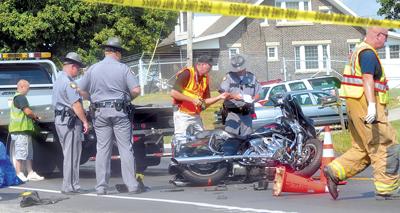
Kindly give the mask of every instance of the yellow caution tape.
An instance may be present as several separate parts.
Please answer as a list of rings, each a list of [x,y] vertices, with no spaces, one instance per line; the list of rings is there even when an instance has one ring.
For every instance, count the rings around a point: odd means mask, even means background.
[[[263,5],[255,5],[242,3],[206,0],[84,0],[82,1],[93,3],[100,3],[117,5],[167,10],[178,11],[190,11],[198,13],[220,14],[226,16],[243,16],[251,18],[285,19],[288,20],[300,20],[318,23],[344,25],[367,27],[370,26],[377,26],[387,28],[400,28],[400,21],[386,20],[379,20],[368,18],[355,17],[349,15],[330,13],[332,14],[323,13],[312,11],[302,11],[290,9],[285,9]]]

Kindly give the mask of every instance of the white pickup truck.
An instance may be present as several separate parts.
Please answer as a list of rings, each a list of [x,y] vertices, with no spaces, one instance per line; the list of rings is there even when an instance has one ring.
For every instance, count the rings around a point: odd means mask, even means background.
[[[54,110],[52,106],[52,88],[57,76],[57,66],[48,58],[52,57],[50,53],[0,53],[0,140],[7,145],[10,156],[14,161],[13,148],[8,132],[9,116],[10,106],[16,91],[16,84],[20,79],[24,79],[30,82],[30,89],[27,98],[32,109],[41,119],[36,123],[35,128],[33,145],[34,153],[33,168],[41,174],[51,174],[57,166],[61,172],[63,157],[62,152],[55,129],[54,122]],[[173,134],[173,111],[172,107],[165,107],[150,105],[144,106],[135,106],[134,118],[132,125],[134,136],[133,140],[138,171],[142,171],[148,166],[158,165],[163,152],[163,136]],[[81,164],[86,162],[96,154],[96,138],[93,128],[88,135],[84,135],[83,149],[81,155]],[[113,160],[114,169],[118,171],[119,162],[117,149],[113,149]]]

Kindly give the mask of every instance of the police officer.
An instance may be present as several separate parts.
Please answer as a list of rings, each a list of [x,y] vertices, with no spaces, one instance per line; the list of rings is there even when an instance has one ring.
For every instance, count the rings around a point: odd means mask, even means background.
[[[140,94],[140,87],[137,78],[127,65],[120,62],[122,54],[124,50],[118,38],[112,37],[102,46],[104,50],[105,58],[101,61],[91,66],[79,83],[80,89],[89,93],[92,103],[96,109],[95,113],[94,126],[97,138],[96,171],[96,178],[97,182],[96,189],[98,195],[106,195],[110,176],[110,159],[114,140],[116,141],[121,159],[121,168],[123,181],[129,193],[136,194],[144,191],[144,187],[139,187],[135,175],[135,161],[132,148],[132,129],[126,108],[130,105],[130,102]]]
[[[231,94],[229,98],[225,100],[223,106],[227,113],[225,121],[225,131],[240,136],[244,136],[249,135],[252,131],[252,119],[251,114],[253,111],[253,101],[258,98],[260,90],[260,84],[258,83],[254,74],[246,70],[244,66],[245,60],[243,56],[239,55],[236,55],[231,58],[231,64],[234,70],[230,72],[224,77],[219,90],[220,93],[227,92]],[[234,155],[236,154],[240,144],[240,139],[234,138],[236,139],[229,139],[223,146],[225,156],[226,155]]]
[[[80,189],[79,182],[79,169],[82,144],[81,132],[87,133],[89,127],[82,104],[80,95],[76,90],[76,84],[73,79],[78,75],[80,68],[84,66],[80,57],[76,52],[69,52],[63,60],[63,71],[58,76],[53,88],[53,104],[55,111],[55,123],[56,129],[63,152],[64,157],[63,166],[63,182],[61,191],[65,194],[76,194],[83,193],[86,191]]]

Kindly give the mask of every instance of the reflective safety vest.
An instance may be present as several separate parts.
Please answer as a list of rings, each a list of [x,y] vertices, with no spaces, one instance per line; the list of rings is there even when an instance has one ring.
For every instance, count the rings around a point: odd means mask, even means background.
[[[368,44],[363,42],[357,46],[355,52],[353,53],[349,62],[345,67],[343,75],[343,78],[339,92],[340,97],[345,98],[359,98],[363,95],[364,91],[362,76],[362,73],[359,61],[359,57],[360,53],[364,50],[370,49],[374,52],[379,63],[381,67],[382,74],[379,80],[374,80],[374,89],[377,94],[378,92],[379,102],[382,104],[387,104],[389,100],[388,90],[389,90],[386,79],[384,69],[379,58],[378,54],[375,49]]]
[[[193,98],[202,99],[205,92],[209,84],[209,79],[208,74],[204,75],[202,79],[198,79],[197,74],[193,66],[189,68],[187,67],[178,72],[176,76],[185,71],[188,70],[190,74],[189,80],[185,88],[183,88],[181,93],[186,96]],[[180,111],[191,115],[199,115],[202,110],[200,106],[196,106],[193,102],[183,101],[174,100],[174,102],[178,107]]]
[[[10,108],[10,120],[9,127],[8,129],[10,133],[13,132],[33,131],[34,129],[33,120],[26,115],[22,110],[15,107],[14,100],[16,96],[20,95],[20,93],[16,93],[13,98],[13,101]]]

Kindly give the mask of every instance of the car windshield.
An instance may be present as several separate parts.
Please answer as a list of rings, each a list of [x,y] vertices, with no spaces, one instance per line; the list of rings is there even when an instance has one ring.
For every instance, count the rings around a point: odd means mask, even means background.
[[[42,64],[34,64],[27,63],[25,64],[0,64],[0,85],[7,86],[16,85],[19,80],[23,79],[28,81],[31,85],[36,84],[51,84],[51,76],[47,70],[46,65]]]
[[[340,80],[335,77],[328,77],[324,78],[310,79],[308,80],[312,86],[313,89],[316,90],[326,90],[340,88]]]
[[[266,98],[266,96],[270,88],[271,87],[262,87],[260,94],[260,98],[261,100]]]

